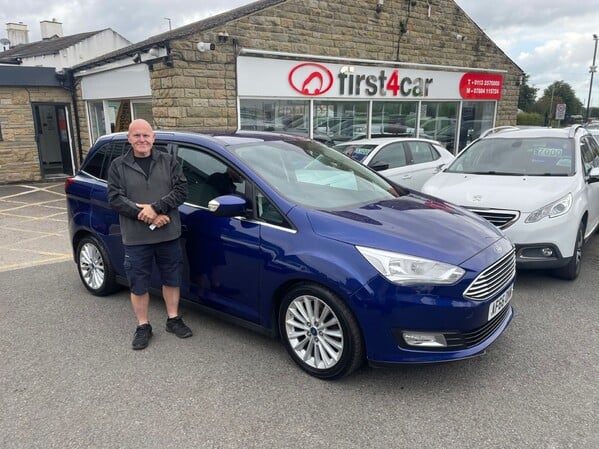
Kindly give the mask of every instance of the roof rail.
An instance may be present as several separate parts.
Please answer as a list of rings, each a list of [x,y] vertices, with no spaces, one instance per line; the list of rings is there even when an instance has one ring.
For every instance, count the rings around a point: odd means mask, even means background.
[[[579,124],[575,125],[573,125],[570,129],[568,136],[569,138],[573,138],[578,130],[581,129],[585,129],[583,125]]]
[[[501,126],[493,128],[486,130],[482,133],[481,134],[479,138],[483,138],[488,136],[488,135],[510,130],[516,130],[520,129],[520,128],[513,126],[508,125],[506,126]]]

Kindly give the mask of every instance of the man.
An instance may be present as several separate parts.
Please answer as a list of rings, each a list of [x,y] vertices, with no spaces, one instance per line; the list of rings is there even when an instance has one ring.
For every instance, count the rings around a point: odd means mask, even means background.
[[[134,350],[146,349],[152,336],[152,328],[149,321],[149,289],[154,260],[161,275],[163,296],[168,316],[166,330],[181,338],[191,337],[192,332],[184,323],[178,313],[183,264],[183,256],[180,242],[181,226],[178,208],[185,200],[187,195],[187,182],[175,157],[153,148],[155,136],[150,124],[144,120],[138,119],[129,124],[128,139],[132,150],[114,160],[109,169],[108,180],[108,199],[112,208],[118,212],[123,243],[125,247],[124,267],[130,285],[132,306],[138,322],[132,345]]]

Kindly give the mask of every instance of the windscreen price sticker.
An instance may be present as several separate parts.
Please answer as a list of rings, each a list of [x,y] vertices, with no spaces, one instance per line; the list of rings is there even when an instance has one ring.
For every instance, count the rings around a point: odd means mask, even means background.
[[[488,320],[490,320],[494,317],[506,307],[509,303],[512,297],[513,293],[513,285],[494,301],[490,304],[488,316]]]
[[[498,74],[478,73],[469,72],[463,75],[460,81],[460,94],[463,99],[490,100],[498,100],[501,98],[503,83],[503,76]]]

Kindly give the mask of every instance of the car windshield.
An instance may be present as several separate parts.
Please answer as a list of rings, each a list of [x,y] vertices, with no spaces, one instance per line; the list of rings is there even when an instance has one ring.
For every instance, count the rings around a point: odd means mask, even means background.
[[[363,160],[366,156],[372,152],[372,150],[378,145],[370,144],[364,144],[357,143],[353,144],[342,144],[334,146],[333,148],[338,151],[354,159],[359,161]]]
[[[573,140],[565,138],[515,138],[493,138],[479,140],[462,152],[446,170],[446,172],[480,174],[503,175],[561,176],[569,176],[574,173]]]
[[[310,208],[336,210],[391,199],[400,195],[395,188],[384,179],[359,163],[322,144],[307,140],[290,142],[276,141],[253,142],[228,147],[259,176],[289,201],[301,204]]]

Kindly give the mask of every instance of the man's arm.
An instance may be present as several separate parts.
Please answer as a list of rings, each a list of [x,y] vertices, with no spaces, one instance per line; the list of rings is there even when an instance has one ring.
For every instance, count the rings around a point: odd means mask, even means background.
[[[125,195],[125,189],[124,189],[118,167],[113,161],[109,167],[108,178],[108,200],[111,207],[121,215],[134,219],[137,219],[140,210],[133,201],[129,200]]]
[[[154,210],[159,214],[167,214],[170,210],[178,208],[182,204],[184,203],[187,197],[188,191],[187,181],[182,171],[182,169],[176,158],[172,155],[171,160],[172,188],[169,193],[151,205]]]

